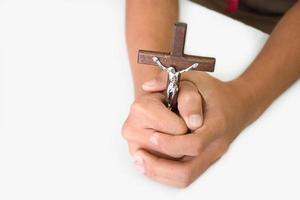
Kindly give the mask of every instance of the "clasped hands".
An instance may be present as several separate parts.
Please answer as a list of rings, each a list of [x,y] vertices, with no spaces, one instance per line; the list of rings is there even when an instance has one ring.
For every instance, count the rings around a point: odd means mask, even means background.
[[[166,86],[167,76],[166,72],[161,72],[156,78],[143,84],[143,88],[146,94],[139,96],[134,102],[131,107],[129,115],[123,126],[122,133],[123,137],[127,140],[130,154],[133,156],[135,166],[140,172],[153,179],[159,182],[178,187],[186,187],[199,177],[206,169],[224,154],[233,140],[249,123],[249,98],[247,98],[247,90],[241,87],[242,84],[237,80],[226,82],[221,81],[212,77],[206,73],[193,71],[182,75],[178,97],[178,114],[172,113],[163,103],[164,97],[162,93]]]

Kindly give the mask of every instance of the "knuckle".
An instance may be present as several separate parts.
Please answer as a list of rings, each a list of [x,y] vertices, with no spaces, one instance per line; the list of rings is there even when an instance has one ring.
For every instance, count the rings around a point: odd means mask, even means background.
[[[185,93],[186,94],[182,96],[182,101],[185,103],[191,103],[191,102],[199,104],[199,102],[200,104],[202,100],[200,94],[196,91],[189,91]]]
[[[137,100],[133,102],[130,108],[130,113],[132,114],[140,112],[143,108],[143,101],[141,99],[137,99]]]
[[[132,136],[133,131],[132,130],[132,126],[130,122],[129,123],[129,119],[127,119],[123,125],[121,133],[122,133],[122,137],[127,140],[129,140]]]
[[[148,94],[141,96],[136,99],[132,104],[130,108],[131,115],[132,114],[139,114],[137,113],[144,114],[148,112],[153,106],[154,105],[158,103],[158,99],[162,98],[162,95],[156,94]]]

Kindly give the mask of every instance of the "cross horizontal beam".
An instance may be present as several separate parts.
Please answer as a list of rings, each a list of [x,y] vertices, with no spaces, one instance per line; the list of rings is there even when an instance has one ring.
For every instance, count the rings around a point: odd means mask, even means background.
[[[188,55],[183,54],[182,57],[174,56],[173,56],[169,53],[159,52],[153,51],[139,50],[138,55],[138,63],[143,64],[153,65],[157,65],[153,60],[152,58],[155,57],[159,58],[160,61],[163,65],[168,67],[172,66],[176,68],[178,70],[182,70],[195,63],[199,63],[199,66],[193,70],[202,71],[214,72],[215,61],[215,58],[209,57],[196,56]]]

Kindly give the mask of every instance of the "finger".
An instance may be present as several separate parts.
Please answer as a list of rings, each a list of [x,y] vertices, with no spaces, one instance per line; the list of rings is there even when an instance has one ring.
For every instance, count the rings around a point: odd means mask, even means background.
[[[156,131],[149,135],[148,141],[152,144],[145,144],[147,145],[151,145],[151,148],[157,151],[162,153],[173,157],[192,156],[197,156],[201,154],[207,146],[219,137],[218,133],[208,128],[210,126],[203,126],[195,132],[188,134],[172,136],[173,135],[167,135]],[[145,137],[144,141],[147,141]]]
[[[187,174],[185,166],[185,163],[178,161],[169,160],[162,158],[157,157],[143,150],[139,150],[134,156],[134,163],[135,165],[139,170],[141,172],[147,176],[154,180],[162,183],[179,187],[184,187],[188,184],[186,178]]]
[[[162,91],[166,89],[167,81],[167,73],[163,71],[153,79],[144,83],[142,86],[143,90],[150,92],[157,92]]]
[[[168,134],[183,134],[187,132],[187,128],[184,121],[177,115],[169,110],[163,103],[164,96],[160,93],[150,93],[152,94],[145,95],[135,101],[131,108],[129,124],[132,126],[147,128],[151,128]]]
[[[210,130],[208,127],[210,126],[203,126],[195,132],[189,134],[177,135],[170,135],[166,134],[150,129],[144,130],[142,135],[139,131],[134,131],[130,134],[126,135],[125,139],[130,142],[139,144],[145,148],[145,149],[160,153],[160,154],[168,156],[172,158],[180,158],[184,156],[192,156],[194,157],[200,155],[205,148],[211,143],[219,137],[219,134],[214,130]]]
[[[155,155],[166,158],[171,159],[176,159],[180,158],[184,156],[184,154],[181,154],[181,151],[168,146],[166,148],[162,142],[158,143],[159,135],[165,139],[163,140],[168,140],[172,138],[172,136],[167,134],[155,132],[155,130],[151,129],[147,129],[143,131],[143,134],[140,133],[140,131],[135,131],[130,134],[127,134],[125,137],[129,144],[129,150],[131,155],[132,155],[141,148],[145,149]]]
[[[218,138],[219,134],[211,131],[208,128],[204,127],[199,129],[195,132],[190,134],[178,135],[174,136],[161,133],[157,132],[152,133],[149,137],[149,141],[152,149],[162,153],[173,157],[192,156],[196,156],[200,155],[207,146],[211,143]],[[150,144],[145,144],[148,145]]]
[[[195,130],[200,127],[203,123],[203,113],[202,98],[197,88],[192,82],[188,81],[182,81],[180,85],[180,88],[178,96],[178,109],[180,114],[185,121],[187,125],[190,130]]]
[[[132,142],[128,142],[128,149],[131,156],[132,154],[132,156],[140,149],[140,145],[136,144],[138,143]]]
[[[179,187],[186,187],[192,183],[196,179],[207,170],[207,168],[220,158],[224,154],[229,147],[221,140],[216,140],[207,147],[202,153],[202,154],[194,158],[184,162],[182,161],[174,161],[168,160],[154,156],[147,152],[143,150],[139,150],[134,156],[134,163],[138,170],[147,176],[151,178],[156,181],[167,184]]]
[[[167,155],[155,150],[156,149],[152,149],[147,146],[130,141],[129,140],[128,145],[129,152],[133,157],[134,155],[138,150],[143,149],[147,150],[150,153],[158,157],[159,157],[171,160],[176,160],[182,158],[182,156],[178,156],[174,155],[174,156]]]

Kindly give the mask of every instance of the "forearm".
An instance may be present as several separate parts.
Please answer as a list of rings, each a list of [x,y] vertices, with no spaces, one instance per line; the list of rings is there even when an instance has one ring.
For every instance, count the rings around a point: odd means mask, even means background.
[[[169,52],[170,48],[173,26],[178,18],[178,4],[177,0],[126,0],[126,36],[129,60],[130,62],[135,91],[135,96],[138,96],[143,93],[141,86],[143,82],[151,79],[158,74],[160,70],[152,66],[142,65],[137,63],[137,58],[138,50],[142,49],[158,51]]]
[[[300,3],[296,3],[294,7],[290,9],[286,15],[282,19],[275,28],[265,46],[251,65],[236,81],[240,83],[242,87],[245,86],[242,90],[248,93],[243,95],[249,100],[249,109],[252,109],[252,116],[249,117],[253,121],[282,93],[300,77]]]

